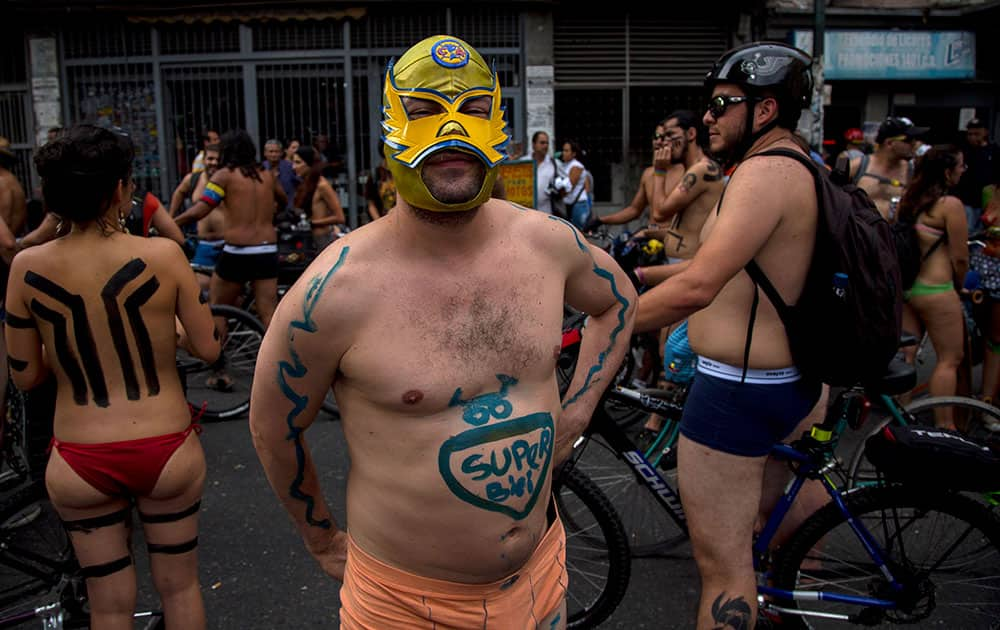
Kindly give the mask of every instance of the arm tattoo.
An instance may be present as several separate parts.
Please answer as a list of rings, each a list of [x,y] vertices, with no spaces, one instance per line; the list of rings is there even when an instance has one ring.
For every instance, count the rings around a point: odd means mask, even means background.
[[[707,166],[705,174],[703,176],[704,181],[711,182],[719,181],[722,177],[722,173],[718,164],[714,160],[709,160]]]
[[[311,525],[330,530],[332,524],[329,519],[316,520],[313,516],[316,501],[312,496],[302,491],[301,487],[304,480],[306,457],[301,435],[304,430],[293,423],[309,404],[308,396],[296,392],[288,382],[288,377],[301,378],[307,374],[308,370],[302,362],[292,346],[296,328],[311,333],[318,331],[318,327],[312,317],[312,313],[328,282],[333,275],[343,264],[350,247],[344,247],[337,261],[325,275],[316,275],[310,280],[303,305],[301,319],[294,321],[289,325],[289,351],[291,355],[291,361],[278,361],[278,384],[283,394],[293,405],[285,419],[289,430],[286,440],[294,442],[297,464],[296,474],[289,488],[290,496],[306,504],[305,519]]]
[[[608,355],[615,346],[619,333],[625,328],[625,315],[631,303],[619,292],[616,280],[613,274],[597,265],[587,247],[581,242],[579,233],[571,224],[564,220],[550,215],[550,219],[562,222],[572,230],[578,246],[581,251],[591,257],[594,273],[608,282],[612,293],[620,305],[617,315],[618,323],[611,333],[607,349],[599,354],[597,363],[590,367],[585,381],[581,388],[563,403],[562,408],[566,408],[577,400],[595,384],[594,378],[603,368]]]
[[[720,593],[712,605],[712,619],[717,624],[712,630],[724,630],[728,628],[735,630],[751,630],[750,622],[753,614],[750,607],[742,596],[724,601],[725,593]]]
[[[684,176],[681,182],[677,188],[683,192],[688,192],[693,188],[697,181],[697,176],[692,172],[687,172]]]

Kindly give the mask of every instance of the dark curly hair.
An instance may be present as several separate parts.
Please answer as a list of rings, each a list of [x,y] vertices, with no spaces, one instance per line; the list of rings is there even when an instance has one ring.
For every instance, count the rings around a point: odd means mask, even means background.
[[[126,135],[88,124],[77,124],[58,137],[40,148],[33,159],[42,181],[42,192],[48,209],[64,219],[76,223],[96,221],[104,225],[103,217],[110,207],[118,183],[127,183],[131,180],[134,146]]]
[[[955,168],[958,162],[958,156],[963,152],[955,145],[936,145],[917,160],[913,178],[903,194],[898,207],[898,215],[900,219],[912,221],[923,212],[929,211],[940,198],[948,193],[947,170]]]
[[[257,151],[252,139],[244,129],[234,129],[224,133],[220,140],[221,146],[220,167],[239,171],[245,176],[261,182],[260,169],[257,159]]]

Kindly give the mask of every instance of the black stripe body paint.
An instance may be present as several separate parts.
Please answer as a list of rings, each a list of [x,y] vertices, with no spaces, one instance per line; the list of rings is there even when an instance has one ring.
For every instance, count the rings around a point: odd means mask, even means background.
[[[8,327],[19,329],[28,329],[37,328],[36,322],[31,318],[23,318],[8,312],[5,314],[4,321]]]
[[[15,371],[19,372],[23,372],[28,366],[28,362],[12,357],[8,357],[11,368]]]
[[[87,387],[83,372],[69,344],[65,317],[59,313],[52,310],[40,303],[36,298],[31,301],[31,309],[36,315],[52,324],[53,330],[56,355],[70,381],[73,392],[74,401],[79,405],[87,405]]]
[[[146,303],[158,289],[160,285],[155,275],[147,281],[125,300],[125,309],[128,315],[139,355],[144,370],[149,395],[153,396],[159,393],[159,386],[156,366],[153,355],[153,346],[147,329],[139,311],[140,307]]]
[[[94,400],[98,406],[106,408],[109,404],[107,388],[93,336],[86,314],[85,304],[81,296],[69,292],[45,277],[30,271],[25,274],[25,283],[68,307],[72,315],[75,342],[90,385],[93,390]],[[86,404],[85,387],[83,403],[76,396],[76,388],[74,384],[74,400],[80,404]],[[32,310],[42,316],[34,305],[43,306],[36,300],[32,300]],[[69,341],[65,334],[65,318],[60,315],[64,332],[64,342]],[[66,356],[73,357],[66,342]],[[50,309],[46,309],[51,314],[57,314]]]
[[[101,295],[107,317],[113,344],[121,365],[128,400],[138,400],[140,396],[138,382],[134,364],[128,345],[125,329],[117,299],[126,284],[135,279],[146,268],[146,264],[140,259],[133,259],[112,275],[101,291]]]

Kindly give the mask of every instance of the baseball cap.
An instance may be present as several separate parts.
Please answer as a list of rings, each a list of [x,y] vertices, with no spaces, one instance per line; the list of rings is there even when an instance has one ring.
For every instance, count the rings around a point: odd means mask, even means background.
[[[978,118],[973,118],[968,121],[966,128],[967,130],[977,128],[982,129],[986,129],[987,127],[986,123],[982,119]]]
[[[917,127],[909,118],[903,117],[889,117],[880,125],[875,142],[881,143],[887,139],[902,136],[909,138],[913,138],[921,136],[925,134],[929,131],[929,127]]]

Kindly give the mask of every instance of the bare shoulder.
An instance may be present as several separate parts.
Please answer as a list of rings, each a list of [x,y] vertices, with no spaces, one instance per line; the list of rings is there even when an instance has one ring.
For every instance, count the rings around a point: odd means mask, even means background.
[[[587,241],[581,232],[568,221],[558,217],[529,209],[525,210],[511,204],[513,212],[506,224],[509,228],[509,232],[516,244],[526,244],[525,250],[531,255],[546,259],[546,264],[552,265],[552,259],[561,262],[573,253],[587,250]]]
[[[736,205],[744,206],[755,213],[771,210],[782,212],[789,208],[800,208],[804,199],[815,199],[815,191],[813,175],[806,166],[792,158],[777,156],[756,156],[746,160],[733,172],[722,204],[728,209]]]
[[[962,201],[957,197],[950,195],[946,195],[937,201],[938,207],[944,212],[950,214],[959,214],[965,218],[965,207]]]

